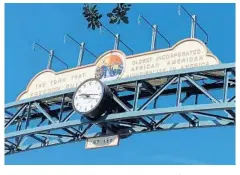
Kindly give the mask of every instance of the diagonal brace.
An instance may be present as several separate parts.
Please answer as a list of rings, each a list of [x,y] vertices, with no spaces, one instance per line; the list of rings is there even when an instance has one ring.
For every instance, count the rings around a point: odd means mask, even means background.
[[[156,127],[161,124],[173,115],[174,114],[168,114],[166,115],[160,120],[155,124],[155,128]]]
[[[66,117],[62,122],[65,122],[69,120],[74,113],[75,115],[75,111],[73,109]]]
[[[21,113],[21,112],[25,110],[25,108],[29,105],[23,105],[17,112],[5,125],[5,130],[10,124],[11,126],[11,124]]]
[[[202,91],[203,95],[204,94],[214,102],[216,103],[220,103],[218,100],[209,93],[208,92],[205,88],[198,84],[191,78],[187,75],[185,76],[184,76],[187,80],[195,86],[201,91]]]
[[[177,79],[177,77],[173,77],[167,82],[159,89],[144,103],[138,110],[138,111],[143,110],[154,100],[162,93],[165,89]]]
[[[224,119],[225,120],[229,120],[234,122],[235,120],[235,119],[222,116],[209,113],[203,112],[191,112],[191,114],[196,115],[198,115],[206,117],[214,118],[220,120]]]
[[[149,129],[153,129],[153,126],[144,119],[143,118],[139,118],[140,121]]]
[[[205,88],[198,84],[192,79],[188,76],[188,75],[184,77],[191,83],[196,86],[199,90],[203,92],[203,94],[204,94],[214,102],[216,103],[220,103],[220,101],[219,101],[209,93],[207,91]],[[233,117],[235,117],[235,113],[230,110],[224,110],[225,112]]]
[[[150,83],[144,81],[140,81],[142,82],[142,87],[146,89],[149,93],[154,94],[156,91]]]
[[[181,116],[186,120],[193,126],[196,126],[196,122],[195,121],[191,119],[192,118],[187,115],[188,114],[182,113],[180,113]]]
[[[130,109],[120,100],[117,96],[113,94],[113,98],[115,102],[116,102],[126,111],[130,111]]]
[[[88,124],[88,126],[84,129],[80,135],[81,139],[87,131],[89,129],[94,125],[92,124]]]
[[[39,109],[40,113],[41,111],[42,113],[51,123],[55,123],[49,114],[37,103],[33,103],[34,106]]]

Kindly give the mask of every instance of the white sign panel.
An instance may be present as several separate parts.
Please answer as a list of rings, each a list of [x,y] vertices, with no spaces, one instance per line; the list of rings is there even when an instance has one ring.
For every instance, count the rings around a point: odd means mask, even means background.
[[[104,147],[117,146],[119,143],[119,136],[116,135],[114,136],[100,137],[87,139],[86,142],[85,148],[87,149],[91,149]]]
[[[206,45],[199,40],[193,38],[189,38],[180,41],[170,48],[157,50],[134,55],[126,56],[123,52],[116,50],[109,51],[100,56],[95,63],[86,66],[82,66],[58,72],[47,69],[37,74],[29,83],[25,91],[20,94],[17,99],[18,100],[39,96],[59,91],[77,87],[82,82],[90,78],[98,78],[103,81],[107,81],[122,78],[132,77],[141,75],[145,75],[160,72],[164,72],[195,67],[205,66],[219,64],[220,62],[217,57],[212,54],[206,46]]]

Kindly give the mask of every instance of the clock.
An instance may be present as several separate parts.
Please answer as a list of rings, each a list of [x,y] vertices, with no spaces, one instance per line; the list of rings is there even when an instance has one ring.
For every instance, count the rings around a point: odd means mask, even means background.
[[[72,100],[72,105],[75,111],[85,116],[89,119],[94,120],[99,119],[103,113],[107,111],[110,107],[111,106],[112,94],[110,88],[102,83],[99,79],[93,78],[91,78],[81,83],[74,94]]]

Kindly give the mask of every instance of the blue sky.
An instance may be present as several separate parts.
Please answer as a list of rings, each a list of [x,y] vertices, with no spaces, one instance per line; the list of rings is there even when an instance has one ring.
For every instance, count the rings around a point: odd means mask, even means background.
[[[112,49],[114,41],[111,35],[105,31],[102,33],[98,30],[93,31],[86,28],[87,23],[81,14],[82,10],[82,4],[5,4],[5,103],[14,101],[16,98],[26,87],[31,78],[40,71],[46,68],[48,56],[43,50],[32,51],[32,46],[33,42],[37,42],[49,49],[54,49],[56,55],[64,61],[71,67],[76,67],[79,48],[73,43],[64,44],[63,40],[64,34],[69,34],[80,42],[86,42],[86,47],[96,55],[100,55],[104,52]],[[120,141],[120,145],[117,147],[97,149],[89,151],[84,149],[84,143],[80,142],[26,152],[8,156],[4,159],[6,164],[235,164],[235,127],[225,127],[223,128],[211,128],[187,130],[182,130],[166,132],[158,132],[143,134],[138,134]],[[142,21],[140,25],[136,22],[139,14],[147,18],[150,22],[158,24],[160,32],[173,44],[180,40],[190,36],[190,20],[184,12],[180,17],[177,12],[178,4],[133,4],[129,15],[130,21],[130,25],[108,25],[105,17],[102,22],[115,33],[120,33],[123,41],[136,53],[144,52],[150,50],[151,32],[151,28],[147,24]],[[185,4],[184,7],[198,16],[198,21],[209,34],[208,48],[224,63],[235,62],[235,4]],[[116,4],[99,4],[99,11],[105,14],[113,8]],[[83,64],[93,63],[95,59],[87,53],[83,60]],[[53,66],[54,70],[58,71],[64,68],[59,62],[54,61]],[[162,39],[158,38],[158,48],[164,48],[168,46]],[[204,36],[200,30],[197,30],[197,38],[204,40]],[[119,49],[129,54],[128,50],[121,45]]]

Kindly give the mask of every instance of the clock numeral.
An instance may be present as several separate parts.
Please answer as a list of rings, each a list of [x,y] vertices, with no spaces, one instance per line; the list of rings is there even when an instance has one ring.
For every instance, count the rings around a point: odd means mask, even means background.
[[[74,103],[75,107],[79,112],[83,112],[87,113],[88,112],[96,107],[98,102],[100,102],[100,98],[104,95],[103,89],[104,90],[102,86],[99,82],[94,80],[90,80],[80,86],[80,87],[77,91],[74,98],[75,102]],[[91,87],[90,88],[90,89],[87,88]]]

